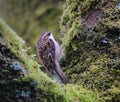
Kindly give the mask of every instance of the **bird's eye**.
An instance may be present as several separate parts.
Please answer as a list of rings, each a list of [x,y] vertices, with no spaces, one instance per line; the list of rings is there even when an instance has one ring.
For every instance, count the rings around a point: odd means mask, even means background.
[[[46,34],[49,36],[50,36],[51,33]]]

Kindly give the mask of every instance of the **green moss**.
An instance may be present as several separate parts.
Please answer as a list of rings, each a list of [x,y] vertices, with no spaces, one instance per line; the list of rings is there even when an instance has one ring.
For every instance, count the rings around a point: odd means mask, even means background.
[[[114,94],[113,87],[114,87],[120,90],[119,78],[120,72],[119,68],[120,66],[119,49],[120,45],[119,41],[120,31],[119,25],[120,27],[119,20],[119,10],[120,9],[115,6],[119,3],[119,0],[107,2],[103,1],[88,0],[78,0],[70,1],[72,0],[67,0],[64,9],[63,14],[61,18],[61,24],[60,22],[61,31],[63,34],[63,41],[65,44],[65,57],[63,57],[61,64],[64,70],[72,83],[76,83],[76,84],[85,86],[91,90],[97,90],[101,96],[105,101],[109,101],[111,102],[115,99],[116,101],[120,101],[118,95],[120,94],[118,90],[117,96],[115,92]],[[84,25],[84,21],[86,16],[90,12],[96,9],[104,9],[98,18],[99,20],[95,26],[95,27],[91,29],[87,29]],[[109,91],[107,90],[111,90],[111,94]]]
[[[14,59],[15,58],[14,60],[16,60],[21,63],[24,67],[26,71],[26,73],[24,73],[24,76],[18,78],[16,82],[22,83],[23,82],[27,82],[30,84],[26,84],[30,87],[31,87],[31,85],[35,84],[34,86],[36,90],[36,94],[35,95],[34,100],[46,102],[50,101],[53,102],[71,102],[76,101],[81,102],[79,101],[86,102],[99,102],[102,100],[98,97],[98,93],[97,92],[89,91],[89,90],[84,88],[81,86],[79,86],[71,84],[66,85],[57,83],[51,79],[44,73],[40,71],[39,66],[40,66],[37,62],[33,61],[33,59],[27,54],[25,49],[24,42],[20,37],[18,37],[16,33],[8,26],[6,24],[3,20],[0,19],[0,32],[1,36],[6,40],[4,40],[6,45],[5,45],[10,52],[12,52],[11,56],[15,55]],[[18,87],[18,84],[13,83],[14,85]],[[16,91],[16,88],[12,88],[14,89],[13,92]],[[21,89],[23,86],[21,86],[20,90],[23,90]],[[14,95],[10,97],[15,97],[15,95]],[[31,89],[27,88],[29,92],[29,90]],[[11,94],[11,89],[8,93],[10,92]],[[24,87],[28,87],[26,86],[24,86]],[[8,85],[9,87],[9,84]]]

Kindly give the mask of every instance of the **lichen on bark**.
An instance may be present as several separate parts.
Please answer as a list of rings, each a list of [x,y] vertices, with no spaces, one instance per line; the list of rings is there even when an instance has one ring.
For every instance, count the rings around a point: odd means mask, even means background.
[[[87,87],[91,90],[97,90],[101,96],[105,101],[116,102],[120,101],[120,17],[119,0],[104,0],[100,1],[96,0],[67,0],[64,9],[60,24],[61,31],[63,35],[63,41],[64,45],[65,53],[63,58],[61,64],[64,70],[68,76],[71,82],[80,85]]]

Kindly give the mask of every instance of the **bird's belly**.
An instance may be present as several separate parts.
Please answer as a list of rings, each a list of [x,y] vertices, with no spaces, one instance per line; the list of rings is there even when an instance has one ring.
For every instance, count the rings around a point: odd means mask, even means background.
[[[55,40],[55,59],[58,61],[60,61],[61,55],[61,53],[59,45]]]

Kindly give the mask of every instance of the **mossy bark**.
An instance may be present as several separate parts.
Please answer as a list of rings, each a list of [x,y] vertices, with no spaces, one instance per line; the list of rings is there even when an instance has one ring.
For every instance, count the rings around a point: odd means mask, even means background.
[[[33,58],[26,53],[27,49],[24,44],[26,43],[19,37],[17,35],[4,21],[0,19],[0,102],[101,102],[101,99],[98,97],[98,93],[96,92],[90,91],[84,88],[79,85],[79,86],[71,84],[66,85],[57,83],[51,79],[44,73],[39,69],[40,65],[32,59]]]
[[[73,83],[87,87],[91,90],[97,90],[103,99],[108,102],[116,102],[120,101],[120,1],[118,0],[66,0],[66,2],[60,24],[61,31],[63,35],[64,51],[65,53],[63,58],[61,64],[64,70],[72,83]]]

